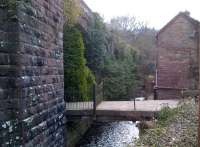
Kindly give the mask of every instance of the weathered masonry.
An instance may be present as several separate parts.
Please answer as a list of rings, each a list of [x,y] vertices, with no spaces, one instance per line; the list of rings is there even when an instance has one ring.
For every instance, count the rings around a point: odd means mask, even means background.
[[[156,82],[156,94],[158,99],[173,99],[180,98],[183,91],[186,90],[193,89],[193,90],[198,88],[198,71],[199,37],[199,23],[196,19],[191,18],[189,12],[181,12],[176,16],[163,28],[158,32],[157,37],[157,48],[158,54],[157,59]]]
[[[0,3],[0,142],[2,147],[13,146],[21,146],[34,147],[38,146],[49,147],[59,147],[64,146],[64,111],[65,103],[64,105],[63,70],[63,0],[1,0]]]

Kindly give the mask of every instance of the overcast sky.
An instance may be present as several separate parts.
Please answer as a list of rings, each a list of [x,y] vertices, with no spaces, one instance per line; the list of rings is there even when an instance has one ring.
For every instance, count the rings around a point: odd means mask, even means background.
[[[84,0],[91,9],[96,12],[100,13],[100,15],[104,17],[105,21],[109,21],[112,17],[128,15],[134,15],[138,20],[146,22],[148,26],[153,27],[157,29],[159,29],[162,27],[170,20],[181,11],[185,11],[186,10],[190,11],[192,17],[196,19],[200,20],[200,0]]]

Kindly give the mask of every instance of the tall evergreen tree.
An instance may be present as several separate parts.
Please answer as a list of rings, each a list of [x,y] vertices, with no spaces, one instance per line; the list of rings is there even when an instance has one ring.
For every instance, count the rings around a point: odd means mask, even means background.
[[[98,77],[101,76],[101,72],[103,68],[103,56],[106,46],[105,48],[106,36],[106,28],[102,18],[96,13],[94,13],[94,20],[91,20],[90,24],[88,27],[88,32],[86,32],[84,36],[84,40],[86,47],[86,53],[87,63],[88,67],[94,71],[96,76]]]
[[[84,52],[85,50],[82,36],[80,31],[74,26],[65,25],[64,28],[64,73],[65,91],[65,95],[69,95],[69,92],[74,94],[72,95],[81,99],[79,100],[84,100],[88,99],[88,92],[91,85],[94,81],[94,78],[91,72],[87,67],[86,65],[86,61],[84,56]]]

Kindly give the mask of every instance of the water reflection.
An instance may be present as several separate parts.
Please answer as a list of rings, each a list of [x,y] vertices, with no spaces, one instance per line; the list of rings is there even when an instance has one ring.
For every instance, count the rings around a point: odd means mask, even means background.
[[[138,138],[139,134],[138,128],[134,125],[136,124],[132,122],[114,122],[110,123],[97,123],[93,125],[91,129],[87,132],[85,136],[77,147],[125,147],[132,142],[134,138]]]

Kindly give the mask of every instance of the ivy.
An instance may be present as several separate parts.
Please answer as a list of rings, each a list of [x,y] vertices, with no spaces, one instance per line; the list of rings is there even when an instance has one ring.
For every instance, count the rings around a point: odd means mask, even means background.
[[[0,8],[7,8],[12,9],[16,8],[16,5],[17,1],[15,0],[1,0],[0,4]]]

